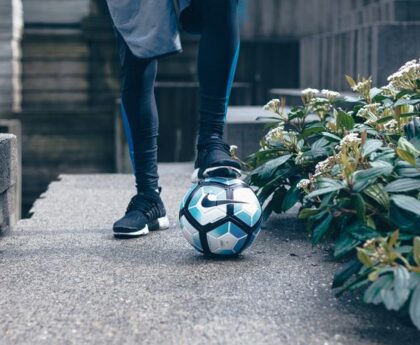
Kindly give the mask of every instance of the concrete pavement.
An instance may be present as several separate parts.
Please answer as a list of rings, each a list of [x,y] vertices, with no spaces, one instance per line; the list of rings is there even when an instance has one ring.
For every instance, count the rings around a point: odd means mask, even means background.
[[[356,293],[336,300],[330,288],[331,279],[338,265],[332,261],[328,247],[312,247],[304,230],[295,221],[293,215],[278,216],[269,221],[252,250],[235,260],[216,260],[206,259],[194,251],[182,236],[177,223],[178,203],[189,185],[190,164],[162,164],[161,169],[163,192],[171,221],[171,230],[152,233],[146,237],[134,240],[114,240],[111,231],[112,222],[122,214],[133,191],[133,178],[127,175],[64,175],[61,181],[52,183],[44,197],[36,202],[33,218],[20,221],[18,228],[10,235],[0,239],[0,344],[286,344],[290,345],[359,344],[416,344],[419,332],[384,309],[364,305]]]

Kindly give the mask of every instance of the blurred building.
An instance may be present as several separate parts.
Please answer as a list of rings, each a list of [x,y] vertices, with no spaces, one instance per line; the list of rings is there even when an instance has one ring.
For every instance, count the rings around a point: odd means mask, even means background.
[[[22,123],[24,208],[60,173],[115,172],[115,104],[119,89],[119,65],[115,49],[114,37],[104,0],[0,0],[0,118],[19,118]],[[420,0],[241,0],[243,21],[242,28],[242,51],[232,97],[232,105],[261,105],[270,98],[270,89],[294,89],[307,87],[347,89],[343,74],[372,76],[376,84],[385,84],[388,75],[406,61],[420,56]],[[186,161],[193,160],[197,113],[198,87],[196,73],[197,37],[183,35],[184,54],[161,60],[156,90],[161,119],[160,142],[160,160],[165,161]]]

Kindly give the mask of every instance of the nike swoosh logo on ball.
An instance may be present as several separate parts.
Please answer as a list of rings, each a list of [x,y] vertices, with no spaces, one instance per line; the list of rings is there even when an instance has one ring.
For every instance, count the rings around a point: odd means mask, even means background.
[[[209,198],[209,194],[206,194],[201,203],[203,207],[208,208],[222,205],[231,204],[246,204],[247,202],[240,201],[234,200],[210,200]]]

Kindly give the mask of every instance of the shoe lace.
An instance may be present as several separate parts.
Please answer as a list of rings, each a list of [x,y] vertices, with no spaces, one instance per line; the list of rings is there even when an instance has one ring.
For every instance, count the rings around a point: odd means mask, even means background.
[[[133,196],[128,205],[126,213],[133,211],[139,211],[149,218],[155,218],[159,217],[160,211],[156,201],[151,198],[146,196],[146,195],[140,193],[134,196]]]

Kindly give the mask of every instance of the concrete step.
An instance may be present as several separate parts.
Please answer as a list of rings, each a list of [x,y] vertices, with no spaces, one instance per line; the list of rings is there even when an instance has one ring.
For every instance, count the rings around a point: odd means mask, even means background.
[[[264,111],[262,106],[231,106],[228,110],[225,134],[225,139],[229,144],[238,146],[238,156],[243,159],[255,152],[259,149],[259,143],[266,131],[265,126],[268,121],[263,119],[257,121],[257,118],[267,116],[272,116],[271,112]]]
[[[190,184],[188,177],[192,169],[191,164],[162,164],[160,168],[163,197],[167,208],[171,226],[168,231],[155,232],[136,240],[114,240],[111,230],[112,222],[122,215],[133,190],[133,178],[128,175],[62,175],[60,181],[52,183],[44,196],[35,203],[33,217],[19,222],[12,235],[0,239],[0,326],[8,331],[2,333],[1,344],[160,344],[239,344],[344,345],[415,344],[418,337],[417,331],[400,322],[395,315],[374,307],[366,306],[353,294],[337,300],[330,288],[331,279],[339,264],[332,263],[328,248],[311,246],[304,228],[297,223],[294,213],[272,218],[251,250],[235,260],[209,260],[195,252],[182,236],[177,222],[179,202]]]

